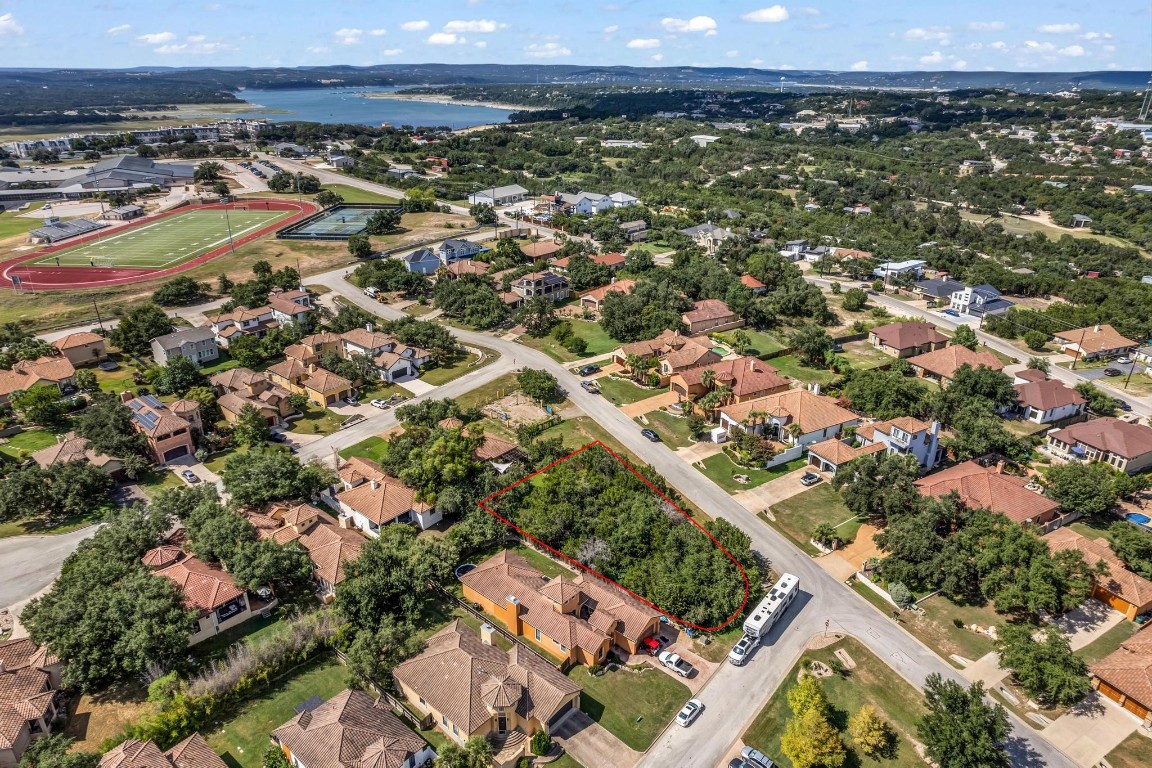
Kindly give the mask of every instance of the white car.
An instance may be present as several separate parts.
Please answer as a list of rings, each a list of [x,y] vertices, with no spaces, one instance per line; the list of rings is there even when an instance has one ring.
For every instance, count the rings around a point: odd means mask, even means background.
[[[745,635],[733,646],[728,655],[728,661],[735,666],[741,666],[745,664],[750,657],[758,639]]]
[[[381,399],[373,399],[369,402],[371,406],[381,409],[386,409],[390,407],[390,403],[388,401]]]
[[[1132,363],[1132,359],[1127,356],[1122,356],[1115,359],[1114,362],[1121,365],[1127,365]]]
[[[683,727],[689,726],[700,714],[704,708],[703,703],[697,699],[690,699],[679,712],[676,717],[676,723]]]

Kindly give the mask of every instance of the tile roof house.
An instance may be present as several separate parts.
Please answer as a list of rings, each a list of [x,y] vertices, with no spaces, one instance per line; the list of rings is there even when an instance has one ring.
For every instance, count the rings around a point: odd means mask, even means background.
[[[624,254],[618,253],[610,253],[606,254],[593,254],[589,256],[592,262],[596,264],[606,266],[614,272],[620,269],[624,266],[626,260]],[[566,272],[570,262],[570,257],[564,257],[552,261],[550,266],[554,270],[560,272]]]
[[[1022,477],[1003,473],[1001,464],[987,468],[973,459],[919,479],[914,483],[924,497],[941,498],[953,492],[957,493],[964,504],[971,508],[986,507],[1018,523],[1031,523],[1043,528],[1059,518],[1059,503],[1027,488],[1028,481]]]
[[[226,348],[230,340],[238,336],[255,336],[262,339],[271,329],[281,326],[271,306],[265,305],[257,308],[237,307],[231,311],[208,316],[208,322],[205,327],[212,328],[218,346]]]
[[[443,268],[445,274],[454,279],[467,275],[483,276],[487,274],[490,268],[488,264],[472,260],[464,260],[454,262]]]
[[[62,391],[66,388],[75,386],[75,367],[66,357],[47,356],[29,361],[17,361],[10,370],[0,370],[0,405],[8,405],[11,394],[17,391],[30,389],[36,386],[55,386]]]
[[[267,372],[272,382],[294,393],[306,395],[310,402],[320,405],[329,405],[353,396],[353,383],[345,378],[319,367],[315,363],[304,364],[289,356],[283,361],[269,367]]]
[[[49,733],[52,723],[58,715],[65,714],[63,704],[56,701],[56,692],[60,685],[61,662],[44,648],[36,646],[28,638],[0,642],[0,766],[14,768],[31,742]]]
[[[382,526],[392,523],[412,523],[424,531],[440,522],[443,514],[432,505],[416,500],[416,490],[405,485],[399,480],[386,474],[375,461],[354,456],[342,465],[338,473],[345,489],[336,495],[342,521],[347,517],[353,526],[371,536],[378,537]]]
[[[214,328],[209,327],[183,329],[151,339],[150,343],[152,355],[157,365],[166,365],[175,358],[181,357],[191,360],[200,366],[219,359],[219,350]]]
[[[1091,327],[1056,332],[1054,336],[1060,347],[1060,351],[1076,359],[1090,360],[1111,357],[1126,354],[1132,351],[1138,346],[1138,342],[1123,336],[1108,324],[1098,324]]]
[[[227,764],[211,748],[199,733],[194,733],[165,752],[161,751],[154,742],[129,739],[119,744],[103,756],[97,768],[227,768]]]
[[[1018,397],[1018,404],[1013,410],[1026,420],[1041,424],[1047,424],[1083,415],[1087,407],[1085,398],[1076,390],[1066,386],[1061,382],[1045,378],[1038,380],[1015,384],[1014,388]]]
[[[698,335],[713,332],[718,332],[741,327],[745,325],[744,319],[731,310],[725,302],[717,299],[705,299],[695,302],[692,309],[682,314],[681,319],[687,327],[690,335]]]
[[[628,356],[636,355],[656,362],[661,387],[667,386],[672,374],[693,367],[715,363],[722,359],[720,355],[713,351],[710,341],[706,338],[694,338],[683,335],[676,331],[666,330],[655,338],[623,345],[612,353],[613,361],[626,369]]]
[[[725,405],[719,410],[719,426],[731,435],[736,430],[752,432],[780,444],[781,449],[766,466],[772,467],[800,457],[807,446],[839,436],[845,427],[858,425],[859,418],[851,412],[841,407],[832,399],[805,389],[793,389],[753,400]]]
[[[539,242],[529,243],[521,246],[521,251],[530,259],[535,260],[549,257],[563,248],[563,244],[551,241],[537,241]]]
[[[88,440],[71,432],[57,437],[60,442],[32,453],[31,458],[42,468],[46,469],[51,466],[77,461],[85,461],[94,466],[102,469],[118,481],[124,479],[124,465],[121,459],[96,452],[90,446]]]
[[[1152,428],[1110,417],[1106,417],[1077,423],[1047,435],[1048,448],[1057,455],[1066,458],[1106,462],[1116,469],[1131,475],[1152,467]]]
[[[434,759],[436,754],[429,744],[398,719],[385,701],[376,699],[362,691],[346,690],[313,708],[305,709],[271,733],[271,740],[282,749],[290,764],[298,768],[414,768]]]
[[[579,706],[580,688],[552,665],[518,643],[508,652],[492,645],[490,632],[480,635],[459,620],[455,620],[429,638],[424,652],[394,667],[393,675],[403,694],[415,709],[431,716],[437,728],[459,745],[463,745],[472,736],[492,736],[522,751],[532,734],[540,730],[549,730],[554,723]],[[518,753],[501,760],[501,765],[516,764]]]
[[[141,560],[154,574],[168,579],[174,583],[183,596],[186,607],[196,612],[196,625],[189,639],[189,645],[194,645],[242,623],[254,616],[246,591],[237,585],[231,576],[218,565],[205,563],[173,543],[166,543],[145,553]]]
[[[317,584],[319,596],[325,604],[333,599],[335,587],[345,579],[344,564],[355,560],[359,557],[366,542],[361,534],[338,523],[325,512],[310,504],[274,502],[260,512],[250,512],[247,516],[261,538],[271,538],[281,545],[296,542],[307,552],[313,568],[313,577]]]
[[[767,287],[764,283],[748,273],[740,277],[741,284],[750,289],[754,295],[761,295],[767,292]]]
[[[1003,369],[1003,363],[991,352],[983,351],[975,352],[963,346],[953,345],[913,357],[907,359],[918,376],[935,381],[944,387],[951,383],[958,369],[965,365],[975,368],[983,366],[999,372]]]
[[[943,457],[944,451],[939,441],[940,426],[938,422],[929,423],[907,416],[860,426],[856,431],[856,437],[865,445],[881,444],[885,447],[888,454],[914,455],[923,468],[930,470],[938,464]]]
[[[1145,721],[1152,715],[1152,636],[1142,633],[1122,642],[1118,649],[1090,667],[1093,686],[1103,695],[1116,702],[1125,709]]]
[[[869,333],[869,341],[876,349],[898,358],[908,358],[946,348],[949,338],[938,331],[932,323],[906,322],[896,322],[874,328]]]
[[[1101,538],[1091,539],[1067,527],[1061,527],[1047,534],[1044,538],[1053,554],[1068,549],[1079,551],[1089,566],[1096,566],[1099,562],[1104,562],[1105,572],[1094,576],[1093,597],[1125,615],[1130,621],[1152,609],[1152,582],[1128,569],[1122,560],[1116,555],[1107,539]]]
[[[726,386],[732,391],[732,402],[740,402],[782,392],[790,388],[791,381],[780,374],[776,368],[753,357],[742,356],[738,358],[725,360],[691,368],[672,374],[669,388],[683,399],[694,399],[704,395],[710,390],[704,385],[705,371],[712,371],[714,387]]]
[[[88,332],[79,332],[70,334],[52,342],[53,346],[74,366],[82,366],[96,364],[107,359],[107,355],[104,338],[96,333]]]
[[[289,291],[277,288],[268,294],[268,304],[276,321],[282,325],[286,325],[294,322],[302,325],[308,322],[308,318],[315,310],[311,302],[311,296],[307,291],[302,289]]]
[[[195,450],[192,432],[203,430],[199,410],[199,402],[188,400],[179,400],[167,406],[152,395],[142,395],[134,399],[130,392],[123,392],[120,398],[132,412],[132,424],[135,429],[145,435],[150,452],[157,463],[162,464],[177,458],[192,455]]]
[[[226,421],[231,424],[235,423],[244,405],[250,405],[256,408],[264,417],[269,426],[279,425],[285,417],[292,415],[295,411],[289,400],[292,393],[286,388],[273,382],[269,377],[246,368],[235,368],[213,375],[209,380],[217,396],[217,402]]]
[[[834,438],[808,445],[808,464],[835,477],[841,467],[862,456],[873,453],[881,453],[886,450],[884,444],[876,443],[858,446],[853,445],[851,441]]]
[[[614,292],[629,294],[635,287],[635,280],[629,279],[613,279],[610,284],[589,290],[580,296],[580,305],[597,313],[601,310],[603,302],[608,294]]]

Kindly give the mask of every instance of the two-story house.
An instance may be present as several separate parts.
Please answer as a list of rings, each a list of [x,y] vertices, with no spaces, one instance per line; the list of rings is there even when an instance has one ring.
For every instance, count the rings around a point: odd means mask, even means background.
[[[734,236],[733,232],[725,228],[714,225],[710,222],[679,230],[681,234],[688,236],[696,245],[702,248],[709,254],[714,254],[721,243]]]
[[[869,341],[876,349],[899,358],[906,358],[928,353],[946,347],[949,339],[938,331],[932,323],[906,322],[896,322],[873,328],[869,333]]]
[[[182,594],[185,605],[197,614],[188,643],[194,645],[247,621],[254,616],[247,594],[221,566],[204,562],[184,550],[178,543],[165,543],[145,553],[141,561],[156,575],[169,579]]]
[[[303,289],[290,291],[275,289],[269,295],[268,305],[272,311],[273,319],[282,326],[291,323],[295,323],[307,327],[310,317],[315,310],[311,302],[310,294]]]
[[[37,646],[26,638],[0,642],[0,768],[16,768],[29,745],[37,739],[50,733],[52,722],[65,713],[63,703],[56,699],[61,680],[61,661],[42,647]]]
[[[152,395],[143,395],[134,398],[130,392],[123,392],[120,398],[131,411],[133,427],[144,435],[151,455],[159,465],[175,459],[192,455],[195,450],[193,432],[203,432],[198,402],[193,400],[178,400],[167,406]]]
[[[1091,361],[1096,359],[1117,357],[1131,352],[1139,345],[1136,341],[1124,337],[1110,324],[1098,324],[1090,327],[1055,332],[1054,337],[1060,347],[1061,352],[1079,360]]]
[[[1015,384],[1014,388],[1017,394],[1018,403],[1008,411],[1017,414],[1022,418],[1040,424],[1048,424],[1082,416],[1086,413],[1087,403],[1085,398],[1077,391],[1058,381],[1043,378]]]
[[[618,280],[613,278],[611,284],[592,289],[580,295],[580,305],[598,315],[608,294],[614,292],[625,294],[631,293],[635,286],[635,281],[627,278]]]
[[[666,330],[658,336],[647,340],[622,345],[612,353],[612,361],[632,373],[628,367],[633,356],[649,363],[649,370],[654,368],[659,380],[659,386],[667,386],[673,374],[690,368],[717,363],[723,358],[713,350],[708,338],[695,338],[683,335],[676,331]]]
[[[980,317],[1001,314],[1015,306],[1013,302],[1003,298],[1001,293],[991,285],[982,284],[971,287],[967,286],[952,293],[950,297],[950,309],[962,314]]]
[[[1048,450],[1064,458],[1103,462],[1122,472],[1132,475],[1152,467],[1152,428],[1115,418],[1107,417],[1077,423],[1047,435]]]
[[[231,424],[235,423],[245,405],[255,407],[264,417],[269,426],[277,426],[288,416],[292,415],[295,411],[289,400],[292,393],[286,388],[273,382],[265,375],[242,367],[227,370],[212,376],[209,380],[217,396],[217,403],[226,421]]]
[[[974,369],[983,366],[996,371],[1003,370],[1003,364],[992,352],[982,351],[976,352],[960,345],[952,345],[926,353],[907,358],[915,373],[919,376],[936,382],[942,387],[947,387],[951,382],[960,368],[966,365]]]
[[[801,457],[807,446],[839,436],[846,427],[858,425],[860,419],[851,412],[839,406],[835,400],[805,389],[793,389],[761,398],[723,406],[719,413],[719,424],[729,435],[739,431],[750,431],[778,444],[779,450],[766,466],[771,467]]]
[[[183,329],[154,338],[150,342],[152,355],[157,365],[164,366],[176,358],[186,358],[201,366],[216,361],[219,357],[219,350],[215,330],[209,326]]]
[[[791,381],[779,373],[778,369],[753,357],[745,356],[694,367],[671,374],[669,389],[677,393],[681,400],[695,401],[717,387],[726,387],[731,393],[732,402],[738,403],[785,391],[791,387]]]
[[[437,251],[441,264],[445,266],[462,259],[470,259],[485,249],[475,241],[451,238],[443,241]]]
[[[406,269],[410,272],[423,275],[432,275],[442,266],[440,257],[438,253],[428,248],[419,248],[401,257]]]
[[[1058,521],[1060,504],[1044,496],[1037,490],[1031,490],[1027,478],[1004,472],[1003,461],[987,467],[975,460],[956,465],[916,480],[915,484],[922,496],[940,498],[956,492],[963,504],[971,508],[986,507],[1020,524],[1032,524],[1046,529]]]
[[[312,573],[321,602],[328,603],[334,599],[336,586],[345,579],[344,564],[358,559],[366,542],[361,534],[347,526],[346,520],[339,523],[326,513],[313,505],[301,502],[274,502],[259,512],[248,512],[247,517],[261,539],[271,539],[282,545],[295,542],[305,550],[312,564]]]
[[[107,359],[105,341],[103,337],[93,332],[76,332],[51,342],[54,347],[75,367],[80,366],[95,365]]]
[[[856,438],[865,446],[875,444],[883,445],[888,454],[913,455],[924,469],[931,470],[942,460],[944,451],[939,441],[940,423],[935,421],[928,423],[912,417],[900,417],[892,420],[876,422],[858,427],[856,431]]]
[[[519,306],[533,298],[539,296],[549,299],[554,302],[561,302],[566,300],[570,294],[569,282],[566,277],[550,271],[544,271],[527,274],[511,282],[511,292],[515,298],[510,303],[514,306]]]
[[[613,273],[624,267],[626,259],[623,253],[608,253],[606,254],[592,254],[587,257],[595,264],[608,267]],[[570,257],[564,257],[552,260],[551,265],[552,270],[559,273],[567,273],[570,261]]]
[[[691,310],[684,312],[681,317],[690,335],[697,335],[734,329],[745,325],[744,320],[723,301],[718,299],[705,299],[695,302]]]
[[[255,308],[238,307],[230,312],[209,316],[208,325],[213,331],[218,345],[227,348],[229,341],[239,336],[255,336],[262,339],[272,328],[279,327],[271,306],[265,305]]]
[[[424,348],[403,344],[391,335],[373,331],[370,324],[369,327],[352,329],[340,335],[342,357],[349,358],[355,355],[363,355],[371,358],[379,371],[380,378],[388,384],[400,378],[418,375],[420,368],[432,360],[431,352]]]
[[[443,515],[435,506],[416,500],[416,490],[407,486],[397,479],[386,474],[375,461],[354,456],[344,463],[339,470],[339,477],[344,489],[335,496],[342,520],[346,518],[354,527],[373,537],[378,537],[382,526],[394,523],[413,523],[423,531],[441,522]]]

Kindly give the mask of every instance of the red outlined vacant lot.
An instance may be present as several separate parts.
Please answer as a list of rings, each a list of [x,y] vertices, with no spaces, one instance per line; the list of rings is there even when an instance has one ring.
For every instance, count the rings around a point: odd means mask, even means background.
[[[540,469],[481,500],[478,505],[491,515],[510,527],[522,536],[547,550],[576,568],[582,570],[619,589],[679,624],[703,631],[712,632],[724,629],[743,613],[750,595],[750,582],[743,568],[733,555],[708,531],[618,455],[602,442],[597,440]],[[514,523],[491,508],[488,504],[505,493],[589,449],[596,447],[603,449],[633,475],[644,483],[651,491],[673,507],[715,545],[734,564],[742,579],[744,593],[739,608],[723,622],[715,626],[703,626],[684,620],[669,613],[662,608],[608,577],[571,558],[523,530]]]

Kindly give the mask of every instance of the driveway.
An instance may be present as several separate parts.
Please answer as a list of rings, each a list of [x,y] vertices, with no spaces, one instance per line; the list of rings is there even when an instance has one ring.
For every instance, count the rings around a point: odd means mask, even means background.
[[[1096,692],[1092,692],[1074,707],[1043,730],[1044,737],[1080,766],[1094,766],[1139,726],[1140,722],[1135,716]]]
[[[638,762],[642,754],[630,748],[580,710],[575,709],[552,729],[551,735],[580,765],[599,768],[630,768]]]
[[[396,384],[412,393],[413,396],[419,396],[428,394],[432,392],[437,388],[435,385],[429,384],[415,377],[402,377],[395,380]]]
[[[1078,650],[1086,646],[1120,623],[1127,620],[1123,614],[1110,608],[1098,600],[1090,599],[1073,610],[1055,619],[1052,623],[1068,636],[1072,650]]]
[[[28,599],[50,585],[59,573],[64,560],[76,549],[80,542],[94,534],[99,526],[94,525],[66,534],[34,536],[18,536],[0,539],[0,561],[3,565],[3,576],[0,580],[0,607],[9,607]]]
[[[809,471],[809,467],[804,467],[751,489],[738,492],[732,497],[750,512],[756,513],[767,510],[773,505],[807,490],[800,482],[800,478]]]
[[[661,408],[665,408],[680,401],[677,392],[667,391],[651,397],[621,406],[620,411],[630,419]]]

